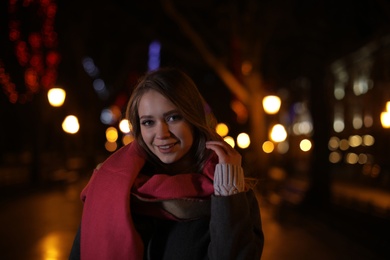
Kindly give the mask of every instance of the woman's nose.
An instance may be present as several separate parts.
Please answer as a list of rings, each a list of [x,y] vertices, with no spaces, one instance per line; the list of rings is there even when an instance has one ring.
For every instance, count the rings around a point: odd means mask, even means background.
[[[157,130],[156,137],[160,139],[168,138],[170,135],[169,127],[167,123],[166,122],[162,122],[158,124]]]

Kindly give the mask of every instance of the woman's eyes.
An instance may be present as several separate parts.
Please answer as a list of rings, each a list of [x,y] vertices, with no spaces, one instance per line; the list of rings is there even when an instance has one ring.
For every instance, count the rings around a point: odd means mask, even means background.
[[[167,116],[165,120],[167,123],[172,122],[174,122],[182,120],[183,117],[179,114],[175,114]],[[147,119],[141,121],[141,125],[146,126],[152,126],[156,123],[154,122],[156,121],[148,119],[146,120]]]
[[[153,121],[151,120],[145,120],[141,121],[141,124],[145,126],[149,126],[153,125]]]
[[[175,115],[171,115],[167,117],[167,122],[169,122],[178,121],[182,119],[182,116],[179,114],[173,114]]]

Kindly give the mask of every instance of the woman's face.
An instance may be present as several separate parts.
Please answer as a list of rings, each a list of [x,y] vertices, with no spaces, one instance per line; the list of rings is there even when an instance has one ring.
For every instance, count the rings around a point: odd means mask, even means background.
[[[179,112],[176,106],[172,102],[156,91],[150,90],[143,95],[140,100],[138,110],[140,121],[141,136],[149,149],[164,163],[168,164],[176,162],[185,156],[191,148],[194,140],[192,128]]]

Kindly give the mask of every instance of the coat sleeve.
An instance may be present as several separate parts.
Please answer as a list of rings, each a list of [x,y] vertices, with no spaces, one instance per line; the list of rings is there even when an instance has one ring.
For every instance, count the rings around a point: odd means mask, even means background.
[[[231,196],[212,196],[211,207],[210,232],[210,244],[208,250],[209,259],[215,260],[225,260],[230,259],[234,260],[245,259],[254,259],[259,260],[262,254],[264,242],[264,237],[261,225],[260,209],[253,190],[248,191],[239,193]]]

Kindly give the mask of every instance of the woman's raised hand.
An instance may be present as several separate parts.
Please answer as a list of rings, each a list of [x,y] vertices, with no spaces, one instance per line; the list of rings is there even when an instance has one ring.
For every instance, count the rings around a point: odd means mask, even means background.
[[[228,164],[237,165],[241,166],[242,158],[241,154],[232,147],[227,143],[224,141],[207,141],[206,144],[206,148],[213,150],[217,155],[219,159],[219,163],[222,164]]]

